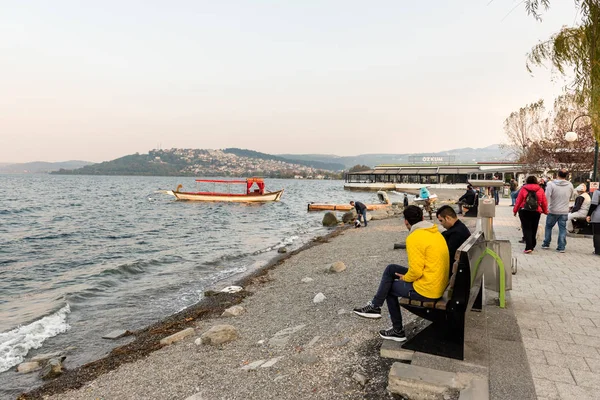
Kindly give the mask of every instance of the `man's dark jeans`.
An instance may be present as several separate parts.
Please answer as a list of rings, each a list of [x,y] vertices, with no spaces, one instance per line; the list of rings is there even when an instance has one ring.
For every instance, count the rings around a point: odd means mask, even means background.
[[[362,216],[363,221],[365,228],[367,225],[367,217],[366,213],[367,213],[366,209],[364,210],[363,210],[361,214],[358,214],[358,219],[360,222]]]
[[[399,281],[395,273],[406,274],[409,268],[394,264],[390,264],[386,268],[383,273],[379,287],[375,296],[373,299],[372,304],[377,307],[382,307],[384,301],[387,302],[389,313],[395,330],[403,330],[402,317],[398,297],[403,297],[422,301],[429,300],[433,300],[420,295],[414,290],[412,282]]]

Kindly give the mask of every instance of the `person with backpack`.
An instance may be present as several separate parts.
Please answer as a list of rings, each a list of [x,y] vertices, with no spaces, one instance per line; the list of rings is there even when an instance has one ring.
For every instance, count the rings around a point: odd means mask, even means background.
[[[536,236],[540,218],[542,213],[548,214],[548,203],[544,191],[539,185],[536,176],[529,176],[520,191],[513,209],[514,217],[518,212],[521,223],[525,245],[524,253],[529,254],[533,251],[536,246]]]

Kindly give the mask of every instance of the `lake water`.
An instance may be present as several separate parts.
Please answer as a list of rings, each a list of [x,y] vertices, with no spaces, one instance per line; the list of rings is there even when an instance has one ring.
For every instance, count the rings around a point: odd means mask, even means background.
[[[279,247],[298,248],[314,237],[328,232],[321,225],[322,213],[307,213],[308,202],[345,203],[352,199],[370,203],[377,202],[376,194],[344,191],[342,181],[292,180],[266,179],[267,190],[286,189],[280,202],[255,205],[216,203],[178,202],[172,196],[156,193],[157,189],[172,189],[182,182],[186,191],[194,188],[194,178],[27,175],[0,175],[0,398],[13,398],[19,393],[40,384],[36,373],[22,375],[15,372],[14,366],[34,355],[75,347],[64,363],[69,369],[101,357],[119,343],[100,338],[114,329],[139,329],[199,301],[205,288],[227,278],[249,272],[263,265],[274,256]],[[401,201],[403,197],[390,194],[392,201]]]

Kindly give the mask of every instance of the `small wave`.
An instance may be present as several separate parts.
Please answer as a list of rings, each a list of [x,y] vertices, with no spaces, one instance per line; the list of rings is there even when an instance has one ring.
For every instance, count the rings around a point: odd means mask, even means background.
[[[61,233],[59,234],[44,235],[38,236],[30,236],[23,238],[26,240],[32,241],[37,240],[44,240],[61,239],[69,237],[73,235],[72,233]]]
[[[298,238],[299,240],[299,236],[291,236],[281,240],[280,242],[272,246],[268,247],[267,248],[258,250],[252,253],[253,255],[257,255],[261,254],[287,246],[293,244]]]
[[[70,327],[67,322],[67,314],[71,312],[68,303],[67,305],[51,315],[42,318],[30,324],[16,328],[10,331],[4,333],[0,333],[0,372],[6,371],[12,367],[22,362],[30,349],[35,349],[40,348],[45,340],[67,331]]]
[[[1,209],[0,211],[0,215],[19,214],[23,213],[27,213],[41,210],[41,207],[22,207],[24,208],[6,209]]]

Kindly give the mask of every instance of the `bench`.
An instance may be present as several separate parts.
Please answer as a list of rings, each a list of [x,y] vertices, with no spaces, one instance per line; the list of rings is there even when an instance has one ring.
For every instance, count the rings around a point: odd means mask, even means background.
[[[572,220],[573,226],[573,228],[576,234],[588,235],[592,235],[593,234],[592,230],[592,226],[591,223],[588,223],[585,218],[575,218]]]
[[[422,301],[405,298],[399,298],[400,306],[422,318],[429,320],[431,324],[419,332],[401,347],[407,349],[462,360],[464,359],[464,347],[465,315],[470,309],[482,311],[482,303],[483,268],[471,268],[472,260],[480,259],[486,252],[486,244],[482,232],[476,232],[466,240],[456,253],[449,282],[442,297],[434,301]]]

